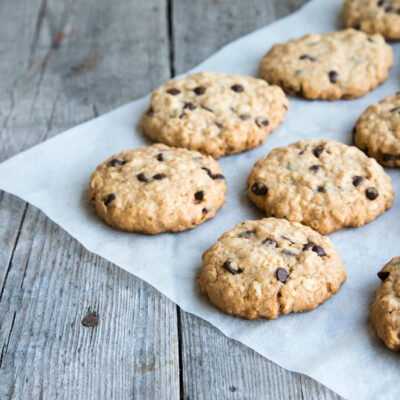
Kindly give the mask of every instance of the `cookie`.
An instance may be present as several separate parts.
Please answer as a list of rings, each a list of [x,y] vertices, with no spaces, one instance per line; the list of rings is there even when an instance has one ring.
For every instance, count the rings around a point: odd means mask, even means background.
[[[293,144],[275,149],[267,156],[256,162],[248,178],[248,197],[269,216],[283,218],[310,226],[322,234],[327,234],[349,226],[358,227],[373,220],[392,205],[394,193],[390,178],[379,164],[354,146],[348,146],[332,140],[303,140]]]
[[[381,287],[375,293],[375,299],[371,307],[370,314],[370,320],[378,335],[384,342],[387,347],[393,350],[400,350],[400,257],[396,257],[384,266],[382,270],[378,273],[378,277],[382,280]]]
[[[276,86],[271,86],[262,80],[249,77],[210,72],[203,72],[168,82],[153,93],[149,108],[144,112],[141,123],[146,134],[155,141],[164,143],[168,145],[193,149],[217,158],[227,155],[244,151],[259,145],[264,142],[268,134],[272,131],[281,123],[288,108],[288,100],[282,90]]]
[[[112,157],[97,167],[90,180],[89,195],[90,200],[94,205],[98,214],[106,223],[119,230],[152,234],[171,231],[176,232],[192,228],[214,217],[219,208],[225,203],[226,182],[218,164],[213,158],[194,151],[169,147],[161,144],[154,145],[126,151]]]
[[[320,34],[310,34],[299,39],[293,40],[283,44],[276,44],[263,58],[260,65],[260,71],[261,77],[271,84],[279,85],[289,94],[301,96],[310,99],[319,99],[336,100],[341,98],[348,99],[356,98],[364,95],[388,78],[388,73],[393,63],[393,53],[390,47],[381,35],[368,35],[362,32],[350,29],[330,33]]]
[[[400,92],[399,94],[388,96],[377,104],[372,105],[360,116],[354,129],[354,142],[361,150],[365,151],[368,155],[377,159],[379,163],[389,167],[400,167]]]
[[[335,294],[347,278],[341,260],[330,239],[299,223],[292,223],[283,219],[266,218],[255,221],[244,221],[237,224],[235,228],[222,235],[215,244],[203,254],[203,265],[199,279],[201,289],[215,306],[226,313],[250,319],[265,318],[275,318],[282,314],[312,310]]]
[[[368,33],[377,33],[382,34],[387,40],[396,40],[400,39],[400,0],[345,0],[344,5],[344,10],[343,14],[346,26],[361,30]]]

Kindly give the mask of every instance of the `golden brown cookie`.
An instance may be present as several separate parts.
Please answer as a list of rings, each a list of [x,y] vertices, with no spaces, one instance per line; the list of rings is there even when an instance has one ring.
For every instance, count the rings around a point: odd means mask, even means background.
[[[375,158],[383,165],[390,167],[400,167],[400,92],[399,94],[388,96],[377,104],[372,105],[360,116],[354,129],[354,141],[356,145],[370,156]]]
[[[282,90],[276,86],[270,86],[263,80],[250,77],[211,72],[202,72],[179,79],[170,81],[160,88],[153,92],[149,107],[142,117],[142,125],[146,134],[155,141],[178,147],[190,148],[211,155],[215,158],[247,150],[259,145],[264,142],[268,134],[272,131],[281,123],[288,108],[288,100]]]
[[[311,99],[319,99],[336,100],[341,98],[350,99],[359,97],[364,95],[388,78],[388,74],[393,62],[393,53],[391,48],[380,34],[368,35],[362,32],[351,29],[321,34],[310,34],[299,39],[292,40],[286,43],[274,45],[261,61],[260,68],[261,77],[271,84],[280,85],[287,93],[301,96]]]
[[[250,319],[263,318],[276,318],[280,314],[285,314],[312,310],[335,294],[347,278],[341,260],[330,239],[307,227],[298,223],[291,223],[283,219],[267,218],[255,221],[243,221],[237,224],[235,228],[222,235],[215,244],[203,254],[203,266],[199,279],[201,288],[215,306],[226,313]]]
[[[400,0],[344,0],[344,19],[347,27],[352,27],[356,29],[359,29],[367,33],[377,33],[381,34],[387,39],[392,40],[396,40],[400,39]]]
[[[215,216],[218,210],[225,202],[226,183],[218,164],[213,158],[194,151],[169,147],[161,144],[125,151],[112,157],[97,167],[90,180],[89,195],[90,200],[94,205],[99,216],[108,224],[115,228],[120,230],[153,234],[170,231],[177,232],[192,228]]]
[[[248,178],[248,197],[260,208],[266,211],[267,216],[286,218],[290,221],[303,223],[323,234],[327,234],[349,226],[358,227],[373,220],[392,205],[394,193],[390,178],[379,164],[354,146],[348,146],[332,140],[303,140],[293,144],[275,149],[267,156],[257,161]]]
[[[389,261],[377,275],[382,280],[381,287],[375,292],[375,299],[371,307],[370,315],[370,319],[379,337],[383,340],[387,347],[393,350],[400,350],[400,257],[396,257]]]

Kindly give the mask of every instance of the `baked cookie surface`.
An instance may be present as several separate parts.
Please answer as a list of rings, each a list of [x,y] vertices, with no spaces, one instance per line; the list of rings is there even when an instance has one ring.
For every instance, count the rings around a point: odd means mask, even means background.
[[[89,199],[95,206],[97,213],[106,223],[119,230],[153,234],[170,231],[175,232],[192,228],[213,217],[225,202],[226,184],[219,165],[213,158],[190,150],[172,148],[161,144],[125,151],[112,157],[97,167],[90,180],[89,191]]]
[[[165,85],[153,92],[149,108],[144,112],[141,123],[146,134],[153,140],[173,146],[193,149],[212,156],[216,158],[250,149],[263,143],[269,133],[281,123],[288,108],[288,100],[280,87],[270,85],[261,79],[213,72],[202,72],[179,79],[168,81]]]
[[[389,167],[400,167],[400,92],[399,94],[388,96],[377,104],[369,106],[366,111],[362,114],[358,120],[354,130],[354,142],[361,150],[366,151],[368,155],[377,159],[379,163]]]
[[[299,39],[295,39],[283,44],[276,44],[263,58],[260,65],[260,76],[271,84],[280,85],[287,93],[311,99],[319,99],[336,100],[341,98],[350,99],[359,97],[364,95],[388,78],[388,73],[393,63],[393,51],[381,35],[369,35],[353,29],[348,29],[331,33],[317,34],[310,34]]]
[[[384,266],[382,270],[378,273],[378,277],[382,280],[381,287],[375,293],[375,299],[371,307],[370,316],[370,320],[378,335],[384,342],[387,347],[393,350],[400,350],[400,257],[396,257]]]
[[[354,146],[348,146],[332,140],[304,140],[272,150],[267,156],[257,161],[248,178],[248,197],[260,208],[266,211],[267,216],[286,218],[290,221],[303,223],[323,234],[327,234],[341,229],[347,226],[361,226],[373,220],[392,205],[394,193],[390,178],[376,160],[367,156]]]
[[[203,254],[203,266],[199,278],[200,287],[214,305],[224,312],[249,319],[264,318],[276,318],[280,314],[285,314],[312,310],[335,294],[346,279],[346,275],[341,260],[330,239],[303,225],[282,219],[266,218],[261,220],[239,222],[233,229],[223,234],[214,245]]]
[[[380,33],[387,39],[392,40],[396,40],[400,39],[400,0],[345,0],[344,5],[344,10],[343,14],[346,26],[361,30],[368,33]]]

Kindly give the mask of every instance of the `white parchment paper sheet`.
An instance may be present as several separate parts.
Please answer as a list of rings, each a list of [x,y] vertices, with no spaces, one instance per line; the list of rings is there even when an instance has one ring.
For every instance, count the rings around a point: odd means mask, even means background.
[[[400,209],[399,198],[395,199],[393,208],[375,221],[362,228],[344,230],[330,236],[343,259],[349,278],[336,296],[312,312],[281,317],[276,320],[248,321],[225,315],[214,308],[200,293],[196,279],[201,263],[201,255],[223,232],[231,228],[241,219],[254,219],[264,216],[246,198],[246,179],[254,162],[275,147],[285,145],[303,138],[328,138],[351,144],[351,131],[359,114],[369,105],[400,89],[399,80],[400,44],[393,44],[396,59],[389,80],[371,93],[358,100],[330,102],[310,101],[290,98],[290,108],[285,121],[260,147],[245,153],[219,159],[228,184],[227,203],[214,219],[190,231],[177,234],[164,234],[153,237],[114,231],[97,218],[87,199],[88,180],[95,167],[110,155],[128,148],[135,148],[149,143],[137,126],[141,115],[149,100],[148,96],[67,131],[0,164],[0,188],[32,203],[91,251],[98,254],[151,284],[185,310],[201,317],[213,324],[226,335],[242,342],[285,368],[307,374],[349,399],[400,399],[400,374],[399,355],[386,349],[377,338],[368,321],[369,307],[379,283],[375,273],[390,259],[400,253]],[[238,40],[225,47],[194,70],[209,70],[240,74],[257,75],[259,60],[273,44],[314,32],[330,31],[342,27],[340,16],[342,0],[313,0],[298,12]],[[386,170],[391,175],[396,192],[400,192],[400,170]]]

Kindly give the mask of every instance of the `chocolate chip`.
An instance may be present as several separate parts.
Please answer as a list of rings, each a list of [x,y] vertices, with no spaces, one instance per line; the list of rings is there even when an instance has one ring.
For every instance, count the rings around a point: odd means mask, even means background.
[[[322,168],[318,165],[313,165],[309,167],[310,170],[316,173],[317,172]]]
[[[194,198],[199,201],[202,201],[204,198],[204,194],[205,194],[203,190],[199,191],[198,191],[194,194]]]
[[[400,155],[387,154],[383,154],[383,160],[386,161],[393,161],[400,160]]]
[[[400,107],[396,107],[394,108],[393,108],[389,111],[391,112],[395,112],[400,111]]]
[[[384,281],[389,277],[390,273],[386,271],[381,271],[377,273],[377,276],[383,281]]]
[[[164,161],[164,158],[162,153],[159,153],[157,156],[157,160],[161,162]]]
[[[242,232],[237,236],[240,238],[249,238],[255,235],[255,232],[250,230],[246,230],[248,231]]]
[[[81,320],[81,324],[85,327],[95,327],[97,326],[99,322],[99,318],[97,314],[95,313],[89,313]]]
[[[288,241],[292,244],[295,244],[295,242],[291,240],[291,239],[287,237],[282,235],[281,238]]]
[[[161,180],[166,178],[167,177],[166,175],[162,173],[158,173],[158,174],[153,175],[153,179],[157,180]]]
[[[285,250],[282,250],[282,254],[283,254],[289,257],[295,257],[297,254],[287,249],[283,249]]]
[[[176,95],[182,92],[180,90],[175,88],[170,88],[172,89],[168,89],[167,92],[167,93],[175,96]]]
[[[242,85],[236,84],[232,86],[231,85],[231,89],[235,92],[240,93],[244,91],[244,89]]]
[[[214,110],[206,106],[202,105],[201,108],[207,111],[214,113]]]
[[[313,252],[317,253],[317,255],[321,257],[326,256],[326,253],[323,248],[317,245],[313,245],[312,250]]]
[[[255,121],[258,127],[267,126],[269,125],[269,121],[266,119],[262,117],[257,117]]]
[[[151,108],[150,108],[146,111],[146,115],[150,117],[154,115],[154,110]]]
[[[140,182],[148,182],[148,180],[144,173],[140,173],[136,176],[137,178]]]
[[[315,157],[319,158],[323,151],[324,151],[324,147],[323,145],[319,145],[319,146],[313,148],[313,153]]]
[[[356,30],[360,30],[361,29],[361,25],[358,23],[352,27]]]
[[[225,179],[224,175],[220,174],[214,174],[211,176],[213,180],[223,180]]]
[[[231,262],[227,260],[227,261],[224,262],[223,267],[229,271],[230,273],[235,274],[241,273],[243,271],[239,268],[236,269],[236,268],[232,266]]]
[[[104,204],[107,206],[113,201],[116,199],[116,195],[113,193],[111,193],[107,195],[104,200]]]
[[[209,176],[212,177],[213,175],[210,169],[206,167],[201,167],[202,170],[206,171]]]
[[[320,186],[317,188],[318,192],[322,193],[326,193],[326,190],[324,186]]]
[[[393,11],[393,7],[389,6],[385,8],[385,12],[387,13],[391,13]]]
[[[187,109],[191,110],[195,110],[197,108],[194,104],[190,102],[186,102],[184,105],[183,109],[189,108]]]
[[[312,250],[312,249],[314,245],[311,243],[307,243],[303,245],[303,251],[305,251]]]
[[[273,247],[273,248],[278,247],[278,246],[277,242],[270,238],[267,238],[262,241],[262,244],[264,244],[268,246]]]
[[[249,114],[241,114],[240,117],[241,120],[247,120],[251,119],[251,115]]]
[[[222,123],[218,122],[215,123],[218,128],[220,129],[224,128],[223,127]]]
[[[288,273],[284,268],[278,268],[276,271],[276,277],[280,282],[285,283],[287,282],[289,274]]]
[[[309,55],[305,54],[302,55],[298,58],[301,60],[308,60],[314,62],[318,61],[317,60],[317,58],[315,58]]]
[[[263,195],[267,194],[268,190],[268,187],[262,182],[255,182],[251,187],[251,191],[256,195]]]
[[[126,162],[126,161],[119,159],[115,159],[117,158],[113,159],[107,164],[109,166],[107,167],[112,167],[124,165]]]
[[[201,95],[205,93],[206,89],[205,87],[199,86],[200,87],[196,87],[193,91],[194,91],[196,95]]]
[[[204,214],[206,214],[210,211],[208,209],[204,208],[203,207],[202,212]]]
[[[183,112],[179,115],[179,119],[181,119],[187,115],[185,112]]]
[[[354,176],[352,182],[355,187],[359,186],[364,182],[364,178],[363,178],[360,176]]]
[[[378,190],[374,187],[369,187],[366,191],[366,197],[370,200],[375,200],[378,196],[379,195]]]
[[[379,0],[377,4],[378,6],[382,6],[384,4],[385,0]]]
[[[334,71],[330,71],[328,75],[329,75],[329,79],[331,83],[336,83],[338,79],[338,72]]]

